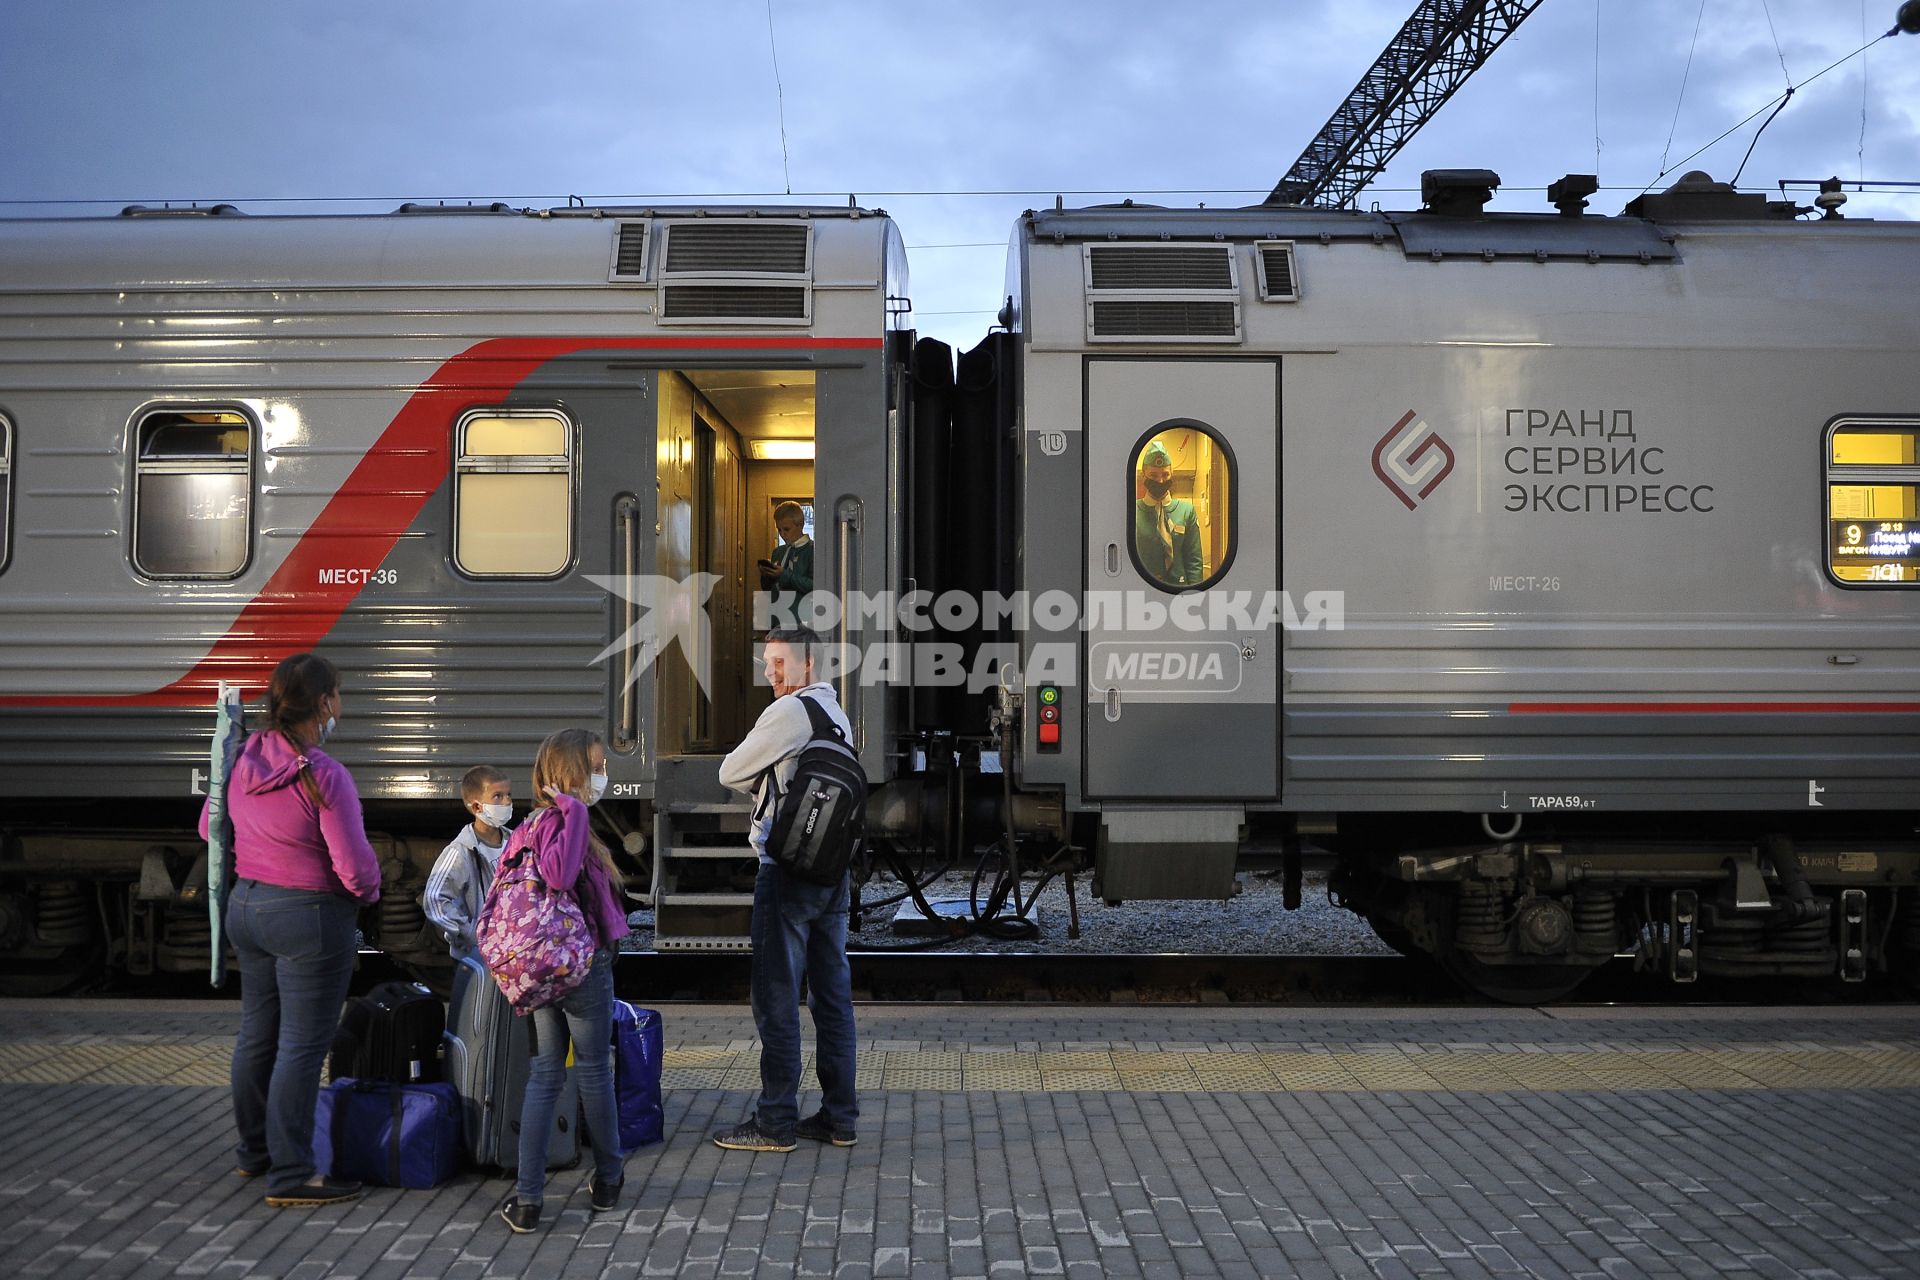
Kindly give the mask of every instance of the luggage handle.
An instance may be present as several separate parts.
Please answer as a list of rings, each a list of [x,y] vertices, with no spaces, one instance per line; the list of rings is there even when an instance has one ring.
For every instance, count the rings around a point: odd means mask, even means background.
[[[402,1134],[404,1115],[404,1086],[391,1086],[390,1096],[391,1104],[389,1158],[389,1186],[402,1186]]]

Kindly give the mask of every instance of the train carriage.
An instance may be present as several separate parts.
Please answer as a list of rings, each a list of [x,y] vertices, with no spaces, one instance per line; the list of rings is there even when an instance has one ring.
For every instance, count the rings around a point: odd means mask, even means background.
[[[1249,842],[1316,838],[1340,852],[1339,889],[1394,944],[1440,957],[1482,991],[1522,998],[1564,990],[1601,959],[1637,946],[1682,981],[1704,973],[1861,975],[1919,941],[1911,800],[1920,732],[1916,516],[1920,239],[1914,226],[1830,218],[1808,223],[1696,174],[1617,217],[1483,213],[1494,175],[1429,174],[1427,208],[1413,215],[1297,210],[1051,209],[1023,219],[1014,243],[1023,370],[1025,585],[1145,594],[1140,626],[1088,626],[1074,686],[1061,688],[1066,750],[1022,755],[1023,780],[1062,786],[1068,811],[1099,806],[1102,890],[1109,898],[1227,888]],[[1130,510],[1143,449],[1172,435],[1195,455],[1175,475],[1212,541],[1201,595],[1287,591],[1290,607],[1194,629],[1151,614],[1181,596],[1133,554]],[[1196,672],[1202,652],[1225,659],[1213,679]]]
[[[198,210],[0,223],[0,965],[22,989],[68,981],[99,957],[139,972],[205,964],[204,865],[190,831],[219,681],[256,695],[280,656],[317,647],[344,670],[349,713],[339,740],[387,856],[369,940],[418,965],[436,953],[413,897],[453,818],[459,772],[484,759],[523,774],[537,738],[560,723],[590,725],[609,740],[611,791],[597,812],[669,948],[745,947],[745,818],[714,772],[768,695],[754,680],[753,639],[788,614],[752,590],[781,500],[810,511],[817,593],[793,615],[837,633],[834,668],[870,779],[875,840],[969,856],[989,841],[1090,865],[1105,900],[1229,896],[1248,857],[1332,850],[1337,892],[1389,941],[1504,999],[1548,998],[1625,949],[1683,981],[1704,973],[1858,976],[1916,965],[1920,863],[1907,794],[1920,741],[1919,618],[1920,234],[1912,224],[1804,220],[1696,177],[1617,216],[1484,213],[1491,174],[1434,175],[1426,209],[1410,213],[1112,207],[1031,211],[1014,228],[1002,325],[962,357],[912,334],[901,237],[886,215],[855,208],[410,209],[371,217],[266,217]]]
[[[456,825],[459,775],[478,761],[511,768],[524,795],[533,746],[555,726],[587,725],[608,740],[612,797],[602,815],[644,889],[661,761],[711,758],[753,722],[746,567],[774,543],[772,506],[796,498],[812,509],[824,589],[842,568],[879,578],[885,539],[859,536],[885,508],[890,342],[906,292],[901,238],[890,219],[858,209],[560,209],[537,212],[419,207],[371,217],[249,217],[228,208],[0,223],[0,409],[9,546],[0,571],[0,791],[6,837],[0,949],[26,987],[60,981],[100,954],[137,972],[205,964],[205,864],[191,826],[207,781],[208,709],[222,680],[257,698],[278,659],[306,648],[326,652],[343,669],[350,712],[330,749],[354,771],[382,854],[385,893],[366,935],[408,959],[434,954],[416,896],[436,848]]]

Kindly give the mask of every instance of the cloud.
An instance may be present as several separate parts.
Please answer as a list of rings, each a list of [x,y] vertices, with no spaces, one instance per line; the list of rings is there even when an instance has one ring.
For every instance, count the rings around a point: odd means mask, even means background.
[[[1248,6],[1242,1],[1075,0],[1046,6],[986,0],[967,6],[880,6],[849,0],[773,0],[770,43],[767,0],[710,0],[696,7],[657,0],[334,0],[326,6],[233,0],[9,0],[0,6],[0,114],[10,129],[0,200],[321,197],[528,199],[784,191],[849,194],[894,211],[910,244],[1003,243],[1018,211],[1065,191],[1070,205],[1171,189],[1210,189],[1161,202],[1255,203],[1272,187],[1404,21],[1414,0],[1306,0],[1290,6]],[[1594,205],[1609,213],[1676,161],[1782,90],[1780,59],[1762,9],[1746,0],[1610,0],[1599,10],[1599,174],[1611,188]],[[1594,163],[1595,11],[1591,5],[1543,4],[1362,197],[1392,208],[1414,205],[1422,167],[1489,166],[1507,179],[1501,207],[1543,208],[1537,187]],[[1784,177],[1860,176],[1861,68],[1867,73],[1867,177],[1920,178],[1920,38],[1900,36],[1802,90],[1760,140],[1743,181],[1759,190]],[[1004,293],[1000,250],[929,249],[913,255],[916,302],[924,311],[991,311]],[[1789,70],[1799,80],[1863,44],[1859,8],[1820,0],[1768,0]],[[1687,164],[1731,177],[1759,121]],[[1914,198],[1858,197],[1850,207],[1916,212]],[[991,316],[957,316],[969,344]],[[1870,38],[1893,7],[1874,0]]]

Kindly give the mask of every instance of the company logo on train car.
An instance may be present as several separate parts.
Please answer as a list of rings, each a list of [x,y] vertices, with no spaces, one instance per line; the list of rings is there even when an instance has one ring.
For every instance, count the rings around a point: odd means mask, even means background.
[[[1377,442],[1372,452],[1372,467],[1375,475],[1411,512],[1453,472],[1456,456],[1442,436],[1418,417],[1416,411],[1410,409]]]
[[[681,580],[658,575],[615,576],[588,574],[585,578],[632,606],[635,616],[624,632],[594,658],[595,664],[611,657],[632,655],[632,663],[624,678],[626,686],[634,686],[671,642],[679,645],[701,692],[711,698],[711,624],[705,605],[722,576],[699,571]]]

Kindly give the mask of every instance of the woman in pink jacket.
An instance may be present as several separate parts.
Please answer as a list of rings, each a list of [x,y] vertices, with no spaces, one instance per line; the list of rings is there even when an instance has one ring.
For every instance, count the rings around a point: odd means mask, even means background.
[[[339,1021],[353,966],[357,909],[379,898],[380,871],[365,833],[357,791],[347,769],[318,749],[337,725],[342,708],[338,675],[332,663],[309,652],[285,658],[273,673],[268,692],[268,726],[247,739],[228,780],[228,811],[234,827],[235,879],[224,922],[241,971],[241,1019],[231,1067],[232,1100],[239,1137],[237,1174],[266,1177],[268,1206],[321,1205],[350,1200],[360,1193],[360,1184],[316,1175],[311,1147],[321,1067]]]

